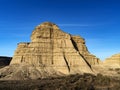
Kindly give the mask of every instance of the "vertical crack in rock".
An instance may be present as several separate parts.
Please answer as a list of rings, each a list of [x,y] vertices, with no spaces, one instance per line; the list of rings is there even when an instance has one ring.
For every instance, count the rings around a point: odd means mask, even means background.
[[[77,44],[71,37],[71,40],[75,49],[78,51],[79,51],[78,46],[77,48]]]
[[[69,73],[70,71],[70,67],[67,60],[65,56],[65,53],[63,51],[63,56],[67,66]]]
[[[71,40],[75,49],[78,51],[79,51],[78,46],[77,48],[77,44],[71,37]],[[79,53],[80,56],[84,59],[87,64],[91,69],[93,71],[91,66],[89,62],[88,64],[88,62],[84,57],[84,56]]]
[[[50,40],[51,52],[51,63],[54,64],[53,59],[54,55],[53,57],[54,45],[54,39],[53,41],[54,36],[53,29],[50,28]]]
[[[84,57],[84,56],[79,53],[79,54],[85,61],[92,71],[93,71],[93,70],[91,66],[89,62],[88,64],[88,62]]]

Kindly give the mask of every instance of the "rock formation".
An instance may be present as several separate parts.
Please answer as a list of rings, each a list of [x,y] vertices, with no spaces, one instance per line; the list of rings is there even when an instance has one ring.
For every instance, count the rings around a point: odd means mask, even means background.
[[[5,69],[0,70],[2,79],[32,79],[43,78],[51,76],[65,75],[72,74],[81,73],[79,74],[88,73],[94,73],[92,69],[92,65],[98,65],[99,63],[99,59],[95,57],[96,56],[90,54],[85,44],[85,40],[82,37],[78,36],[73,36],[60,30],[58,26],[54,24],[49,22],[45,22],[40,25],[38,25],[32,33],[31,38],[31,42],[23,43],[19,43],[12,60],[10,64],[10,66],[3,68]]]
[[[120,68],[120,54],[117,54],[113,55],[105,60],[103,63],[105,66],[112,68]]]
[[[95,71],[96,73],[100,73],[104,75],[115,77],[120,77],[120,54],[116,54],[108,58],[99,64],[100,65],[95,66],[95,65],[92,67]]]
[[[79,36],[72,36],[72,40],[73,44],[75,47],[78,52],[79,50],[79,52],[83,57],[86,61],[87,59],[87,62],[91,65],[99,65],[101,62],[96,56],[91,54],[88,50],[85,44],[85,40]]]

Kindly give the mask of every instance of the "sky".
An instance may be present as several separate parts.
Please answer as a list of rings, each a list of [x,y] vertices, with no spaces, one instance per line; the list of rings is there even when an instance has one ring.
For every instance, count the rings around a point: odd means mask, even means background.
[[[114,54],[120,53],[120,5],[120,1],[118,0],[0,0],[0,56],[13,56],[15,51],[17,47],[17,43],[22,42],[30,42],[30,36],[35,27],[43,22],[49,21],[54,23],[58,25],[60,28],[62,30],[73,35],[79,35],[85,39],[86,43],[86,45],[91,53],[95,55],[102,60]]]

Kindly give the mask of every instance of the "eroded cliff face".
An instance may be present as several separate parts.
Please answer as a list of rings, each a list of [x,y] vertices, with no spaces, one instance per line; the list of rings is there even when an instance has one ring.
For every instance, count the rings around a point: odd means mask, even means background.
[[[4,79],[10,78],[8,79],[20,79],[29,78],[34,79],[39,78],[43,78],[51,76],[55,76],[72,74],[81,73],[79,74],[88,73],[94,73],[91,66],[94,65],[98,65],[99,63],[99,59],[89,53],[85,44],[85,40],[79,36],[73,36],[60,30],[58,26],[54,24],[49,22],[45,22],[35,28],[35,29],[32,33],[31,38],[31,42],[25,43],[19,43],[12,60],[10,64],[11,65],[7,67],[3,70],[0,71],[2,71],[1,75],[3,74],[4,78],[3,76]],[[8,72],[10,72],[8,76],[4,74]]]
[[[105,66],[109,68],[120,68],[120,54],[116,54],[114,55],[113,55],[110,57],[104,60],[106,61],[103,62],[104,66]]]
[[[79,52],[83,57],[91,66],[94,65],[98,65],[102,62],[98,59],[100,58],[98,58],[94,55],[91,54],[88,50],[85,44],[85,41],[82,37],[78,36],[72,36],[72,40],[73,44],[77,50],[78,52],[79,50]]]

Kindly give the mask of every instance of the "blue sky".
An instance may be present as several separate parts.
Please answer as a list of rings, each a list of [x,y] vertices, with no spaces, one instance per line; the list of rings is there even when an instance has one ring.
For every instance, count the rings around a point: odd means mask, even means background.
[[[21,42],[30,42],[30,36],[35,27],[36,26],[43,22],[48,21],[56,23],[63,31],[70,33],[74,35],[79,35],[86,39],[86,44],[90,52],[95,55],[99,58],[103,60],[108,57],[112,55],[120,52],[120,1],[118,0],[0,0],[0,56],[13,56],[18,43]]]

